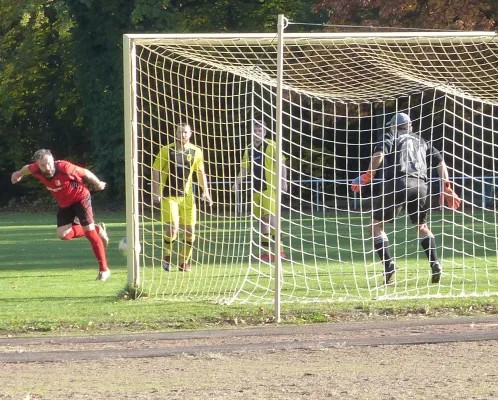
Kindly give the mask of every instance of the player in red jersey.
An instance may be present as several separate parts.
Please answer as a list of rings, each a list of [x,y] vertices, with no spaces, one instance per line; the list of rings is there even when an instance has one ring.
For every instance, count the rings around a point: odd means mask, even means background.
[[[97,280],[106,281],[111,273],[108,267],[105,249],[109,240],[103,223],[95,225],[94,220],[90,191],[86,183],[90,183],[96,190],[103,190],[107,184],[98,178],[89,170],[75,165],[65,160],[54,160],[50,150],[40,149],[34,153],[34,163],[28,164],[12,174],[11,180],[13,184],[17,183],[25,176],[30,174],[40,180],[51,193],[58,203],[59,207],[57,214],[57,234],[60,239],[65,240],[86,236],[90,243],[95,256],[99,264],[99,272]]]

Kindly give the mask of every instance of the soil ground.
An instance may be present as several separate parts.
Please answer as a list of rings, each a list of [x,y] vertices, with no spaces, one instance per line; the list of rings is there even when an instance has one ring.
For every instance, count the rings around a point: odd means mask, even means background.
[[[498,316],[443,319],[415,319],[404,321],[390,321],[251,328],[210,331],[190,331],[110,336],[19,338],[0,338],[0,399],[65,399],[234,399],[498,399]]]

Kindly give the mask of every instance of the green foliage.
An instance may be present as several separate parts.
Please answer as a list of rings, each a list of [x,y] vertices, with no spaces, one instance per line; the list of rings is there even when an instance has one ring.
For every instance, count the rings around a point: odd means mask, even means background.
[[[0,139],[7,149],[0,161],[0,173],[6,180],[12,171],[29,162],[31,156],[36,149],[43,147],[51,147],[56,154],[64,155],[65,149],[69,147],[84,149],[87,142],[81,133],[81,128],[74,122],[78,120],[74,111],[81,108],[80,104],[81,100],[72,82],[75,68],[68,58],[67,49],[70,42],[70,31],[73,25],[72,19],[64,11],[64,6],[36,1],[27,1],[20,6],[10,8],[2,5],[0,18],[2,22],[0,30]],[[21,194],[29,194],[33,190],[29,183],[23,186]],[[18,195],[19,187],[11,191]]]
[[[131,20],[135,27],[141,31],[145,30],[149,32],[225,32],[260,32],[275,31],[276,27],[277,15],[283,12],[287,17],[310,22],[316,21],[318,17],[310,11],[314,1],[300,0],[293,0],[289,1],[277,0],[264,1],[260,0],[200,0],[166,1],[158,2],[151,0],[140,0],[135,3],[135,8],[131,15]]]
[[[0,0],[0,139],[7,150],[0,161],[0,180],[7,181],[13,171],[30,162],[32,153],[39,148],[50,148],[57,158],[64,158],[93,169],[97,175],[109,183],[102,196],[119,200],[124,199],[124,180],[122,34],[126,33],[149,32],[231,32],[275,30],[276,15],[283,12],[290,17],[309,20],[318,18],[311,12],[312,2],[303,0],[247,1],[197,1],[139,0],[132,2],[121,0],[87,0],[76,2],[49,2],[38,0],[26,0],[19,4],[5,0]],[[20,185],[9,185],[0,198],[0,204],[6,204],[14,197],[34,198],[45,190],[35,181],[27,181]]]
[[[494,1],[444,1],[440,0],[389,2],[385,0],[368,1],[360,0],[324,0],[320,2],[309,0],[182,0],[137,0],[133,2],[122,0],[85,0],[76,2],[31,0],[19,2],[0,0],[0,138],[4,151],[0,163],[0,180],[8,182],[11,173],[30,161],[32,153],[39,148],[50,148],[57,158],[65,158],[92,169],[109,184],[101,196],[122,201],[124,197],[124,180],[122,34],[130,32],[275,32],[277,14],[284,13],[291,21],[317,23],[327,20],[334,23],[357,23],[378,25],[473,29],[496,29],[498,6]],[[6,185],[7,189],[0,194],[0,205],[8,204],[12,198],[33,199],[46,191],[37,182],[27,181],[20,185]],[[292,25],[291,30],[312,30],[314,26]]]
[[[486,30],[493,30],[497,28],[498,14],[498,3],[492,0],[400,0],[395,2],[388,0],[322,0],[314,7],[314,11],[318,13],[326,12],[329,17],[329,24],[344,24],[370,26],[384,26],[405,28],[432,29]]]

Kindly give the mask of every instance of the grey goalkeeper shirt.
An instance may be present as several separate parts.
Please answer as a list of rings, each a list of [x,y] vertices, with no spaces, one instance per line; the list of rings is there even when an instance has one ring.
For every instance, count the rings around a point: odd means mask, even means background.
[[[374,152],[383,152],[384,156],[383,167],[382,165],[384,179],[390,179],[408,176],[418,178],[427,181],[428,175],[428,166],[435,167],[441,163],[443,159],[439,151],[426,141],[419,135],[407,130],[398,130],[396,134],[389,132],[385,133],[375,147]]]

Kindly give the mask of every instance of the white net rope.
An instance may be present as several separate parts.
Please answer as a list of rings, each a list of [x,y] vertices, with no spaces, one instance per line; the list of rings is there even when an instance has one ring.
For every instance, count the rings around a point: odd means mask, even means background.
[[[482,295],[498,294],[496,195],[496,128],[498,124],[498,37],[487,35],[393,35],[376,37],[294,36],[285,37],[284,61],[283,152],[288,169],[289,191],[282,195],[282,240],[286,257],[282,264],[282,301],[339,301],[360,299]],[[264,119],[267,130],[266,139],[274,139],[276,128],[277,37],[265,35],[242,35],[238,37],[207,35],[202,37],[167,36],[136,38],[136,118],[138,127],[141,260],[141,293],[160,298],[189,298],[223,302],[272,302],[274,294],[274,265],[259,258],[264,249],[261,243],[260,224],[252,202],[252,178],[247,176],[237,194],[231,188],[240,170],[244,151],[250,143],[253,120]],[[403,213],[386,227],[397,269],[395,285],[383,286],[383,267],[377,258],[368,229],[375,184],[359,196],[350,191],[349,182],[367,169],[374,146],[394,112],[407,112],[413,120],[414,130],[444,154],[456,192],[465,200],[459,211],[439,208],[439,180],[433,170],[428,181],[431,204],[428,221],[435,236],[444,273],[439,285],[431,284],[428,263],[409,218]],[[194,184],[198,213],[191,273],[162,272],[164,230],[158,205],[151,203],[152,162],[159,149],[171,142],[178,123],[189,122],[194,132],[191,141],[202,149],[215,205],[211,209],[199,199],[200,189]],[[173,266],[183,248],[182,232],[174,246]]]
[[[498,103],[498,97],[493,85],[498,77],[496,66],[498,36],[440,37],[398,37],[394,34],[386,37],[330,38],[318,38],[286,37],[284,53],[285,87],[291,90],[322,98],[348,102],[367,102],[380,101],[419,92],[429,87],[437,87],[449,93],[455,93],[494,104]],[[277,69],[277,37],[256,39],[250,38],[216,39],[184,39],[178,38],[155,40],[144,40],[149,50],[177,62],[212,70],[227,71],[269,85],[276,85]]]

